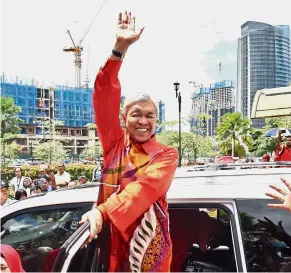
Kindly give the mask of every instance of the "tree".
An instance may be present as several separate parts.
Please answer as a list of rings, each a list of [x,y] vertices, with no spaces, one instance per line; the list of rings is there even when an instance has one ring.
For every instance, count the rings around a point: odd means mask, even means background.
[[[61,142],[57,140],[52,140],[42,143],[38,142],[40,141],[34,141],[34,145],[36,145],[36,146],[33,151],[33,156],[39,160],[46,162],[59,162],[64,160],[68,157],[68,153]]]
[[[182,132],[181,136],[181,146],[182,158],[187,158],[187,156],[189,160],[190,157],[195,159],[199,156],[197,155],[205,156],[209,155],[213,153],[212,141],[208,138],[203,137],[197,134],[190,132]],[[157,135],[157,140],[165,145],[178,149],[179,143],[179,133],[176,131],[165,131]]]
[[[230,153],[234,157],[235,155],[240,157],[245,156],[246,152],[244,145],[248,147],[248,148],[252,148],[252,141],[251,134],[253,130],[250,126],[251,124],[250,120],[246,117],[242,117],[241,113],[235,112],[237,113],[227,113],[223,116],[221,121],[217,128],[217,139],[220,143],[220,149],[225,155]]]
[[[95,159],[100,157],[101,155],[102,157],[102,147],[100,142],[99,141],[92,145],[87,147],[82,151],[81,156],[83,158],[93,158]]]
[[[270,128],[268,129],[275,128],[291,128],[291,116],[289,117],[271,118],[269,118],[265,119],[266,125],[264,128]]]
[[[207,134],[207,120],[208,120],[212,117],[208,114],[206,113],[202,113],[198,115],[198,118],[200,126],[200,133],[204,136],[208,135]]]
[[[9,158],[11,160],[16,159],[18,156],[21,150],[22,149],[20,145],[19,145],[15,142],[13,142],[9,144],[6,144],[5,149],[5,155],[2,153],[4,152],[1,148],[1,156],[5,156]]]
[[[18,117],[18,115],[21,111],[21,107],[16,106],[13,99],[14,98],[1,96],[1,119],[0,117],[1,125],[1,141],[2,147],[3,161],[5,164],[5,147],[8,141],[19,137],[19,133],[21,132],[19,125],[20,124],[24,122]]]
[[[253,143],[253,149],[249,150],[257,156],[261,156],[264,154],[270,153],[272,156],[272,154],[275,150],[275,148],[277,144],[276,138],[270,137],[266,137],[264,136],[265,134],[269,129],[265,128],[261,129],[258,129],[254,131],[252,135]]]

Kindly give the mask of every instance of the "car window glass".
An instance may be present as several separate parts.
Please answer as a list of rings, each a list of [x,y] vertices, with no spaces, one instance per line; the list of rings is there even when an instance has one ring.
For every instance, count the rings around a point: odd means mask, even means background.
[[[237,203],[240,215],[240,220],[243,233],[244,245],[246,259],[248,271],[257,272],[291,272],[291,216],[290,212],[280,209],[276,209],[267,207],[267,204],[272,203],[278,203],[277,201],[265,199],[259,199],[257,200],[238,200]]]
[[[82,215],[81,208],[59,209],[54,208],[53,210],[48,210],[36,211],[15,216],[2,223],[1,228],[1,244],[7,244],[17,250],[21,258],[23,267],[26,272],[47,272],[51,271],[59,250],[62,245],[72,234],[77,228]]]
[[[215,272],[219,271],[226,272],[233,272],[237,271],[232,238],[231,221],[229,214],[225,210],[218,208],[169,208],[170,224],[170,229],[173,248],[172,264],[171,271],[180,272],[186,271]]]

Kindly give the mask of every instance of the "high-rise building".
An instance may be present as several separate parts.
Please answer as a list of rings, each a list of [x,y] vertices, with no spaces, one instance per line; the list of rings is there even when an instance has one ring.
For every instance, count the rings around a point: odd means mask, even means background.
[[[164,122],[165,122],[165,104],[164,102],[160,100],[158,103],[158,122],[157,126],[158,126]],[[155,133],[160,133],[164,131],[165,129],[165,127],[163,126],[161,127],[157,127],[157,130],[156,128]]]
[[[223,115],[228,112],[233,112],[235,103],[234,96],[234,86],[233,82],[229,80],[224,81],[211,84],[209,88],[202,87],[198,88],[198,90],[192,94],[192,105],[191,114],[192,118],[190,122],[191,130],[200,133],[204,135],[211,136],[215,135],[217,126],[220,122]]]
[[[253,100],[257,90],[287,86],[291,79],[290,39],[290,31],[289,26],[285,25],[275,26],[259,22],[248,21],[241,26],[241,38],[238,39],[238,63],[237,72],[238,76],[237,81],[236,111],[242,112],[243,116],[246,116],[250,118]],[[263,119],[256,119],[252,121],[254,127],[261,127],[265,124]]]

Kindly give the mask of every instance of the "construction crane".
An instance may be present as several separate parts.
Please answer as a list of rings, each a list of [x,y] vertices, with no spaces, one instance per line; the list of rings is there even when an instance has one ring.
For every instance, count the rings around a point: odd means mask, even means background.
[[[106,4],[107,0],[104,0],[101,5],[97,13],[92,21],[89,25],[83,36],[80,40],[78,44],[76,45],[69,30],[67,30],[67,32],[72,42],[73,46],[71,47],[64,47],[63,50],[65,52],[73,52],[75,56],[74,65],[75,63],[75,87],[77,88],[81,88],[81,78],[82,58],[82,54],[83,48],[82,44],[85,38],[91,29],[94,23],[101,11],[105,4]]]

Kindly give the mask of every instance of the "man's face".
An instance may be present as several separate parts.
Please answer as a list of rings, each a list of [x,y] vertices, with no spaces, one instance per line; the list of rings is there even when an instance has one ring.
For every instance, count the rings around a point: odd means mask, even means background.
[[[64,166],[58,166],[58,170],[60,174],[61,172],[61,175],[64,171]]]
[[[104,166],[104,160],[102,159],[100,159],[100,167],[103,168]]]
[[[47,190],[47,189],[49,185],[49,183],[46,179],[42,178],[40,179],[41,189],[43,190]]]
[[[157,119],[157,115],[156,110],[154,104],[150,101],[146,101],[144,102],[139,102],[130,107],[127,113],[126,118],[123,114],[123,119],[128,132],[130,137],[134,143],[143,143],[149,140],[154,132],[156,124]]]
[[[289,148],[291,148],[291,137],[289,136],[290,137],[286,137],[286,146]]]
[[[31,185],[31,181],[29,179],[25,179],[23,183],[24,186],[26,187],[30,187]]]
[[[30,196],[38,195],[38,191],[35,189],[36,190],[32,190],[30,194],[32,195]]]
[[[45,175],[46,174],[46,170],[45,169],[41,169],[39,173],[41,174],[39,175]]]
[[[79,183],[82,184],[86,184],[87,181],[86,178],[80,178]]]
[[[1,204],[3,204],[7,201],[8,197],[8,190],[5,186],[4,188],[1,188]]]
[[[21,177],[21,169],[20,168],[16,168],[15,171],[16,178],[17,177]]]

